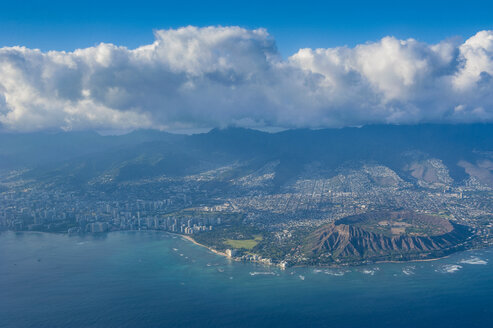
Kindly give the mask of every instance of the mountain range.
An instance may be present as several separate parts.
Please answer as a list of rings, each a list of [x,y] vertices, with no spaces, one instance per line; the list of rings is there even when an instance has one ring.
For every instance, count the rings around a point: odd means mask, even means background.
[[[114,181],[125,181],[151,178],[162,175],[171,176],[183,176],[202,172],[233,164],[240,164],[241,169],[230,174],[241,175],[258,169],[272,161],[279,161],[275,173],[275,185],[280,186],[303,172],[307,165],[314,163],[329,175],[342,168],[356,167],[364,163],[376,163],[389,167],[405,179],[419,180],[423,183],[457,183],[472,177],[484,185],[493,186],[493,124],[473,124],[469,125],[416,125],[404,126],[382,125],[335,129],[311,130],[290,130],[274,133],[238,128],[214,129],[207,133],[191,135],[181,135],[149,130],[141,130],[118,136],[103,136],[93,132],[72,132],[17,134],[2,134],[0,140],[0,170],[26,168],[31,169],[29,176],[44,179],[56,177],[71,177],[70,183],[83,184],[102,174],[110,174]],[[451,178],[439,176],[442,163]],[[440,160],[438,167],[430,159]]]

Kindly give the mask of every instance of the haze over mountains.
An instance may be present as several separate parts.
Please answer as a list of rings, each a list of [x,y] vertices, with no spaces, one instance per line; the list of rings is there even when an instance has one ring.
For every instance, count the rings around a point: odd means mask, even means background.
[[[280,161],[275,168],[275,184],[279,186],[307,171],[309,165],[315,165],[319,174],[335,175],[338,169],[362,166],[365,162],[388,166],[406,180],[432,184],[436,183],[445,185],[458,184],[471,177],[484,185],[493,187],[493,152],[492,124],[474,124],[469,125],[423,125],[405,126],[379,125],[354,128],[312,130],[290,130],[277,133],[270,133],[238,128],[214,129],[207,133],[192,135],[179,135],[149,130],[142,130],[119,136],[102,136],[94,132],[41,133],[21,134],[2,134],[0,141],[0,168],[4,170],[24,168],[35,169],[28,174],[34,178],[71,177],[73,183],[85,183],[101,175],[110,175],[114,182],[153,178],[161,175],[170,176],[181,176],[194,174],[234,164],[237,168],[229,173],[234,176],[257,170],[272,161]],[[444,175],[440,173],[440,162],[446,171]],[[433,159],[439,160],[434,165]]]

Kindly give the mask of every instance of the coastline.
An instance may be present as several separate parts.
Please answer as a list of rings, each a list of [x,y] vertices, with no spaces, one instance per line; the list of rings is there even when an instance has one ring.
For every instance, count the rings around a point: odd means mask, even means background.
[[[213,248],[199,243],[194,239],[188,235],[184,235],[172,233],[170,234],[176,235],[180,237],[185,240],[189,241],[201,247],[203,247],[214,253],[218,255],[223,256],[229,259],[237,262],[242,261],[242,259],[238,258],[232,257],[225,253],[217,250]],[[284,269],[287,267],[284,265],[270,262],[270,260],[268,260],[268,262],[260,260],[243,260],[243,261],[254,263],[257,263],[268,266],[276,266],[282,268],[280,269]]]
[[[374,262],[375,264],[380,263],[404,263],[423,262],[429,262],[447,258],[451,256],[452,254],[461,252],[462,251],[458,251],[441,257],[425,259],[419,259],[403,261],[390,261],[392,260],[386,261],[380,261]]]
[[[216,254],[219,255],[229,258],[230,258],[226,253],[222,252],[219,251],[205,245],[201,244],[196,241],[192,237],[185,235],[177,234],[173,234],[179,236],[183,239],[187,240],[195,244],[196,245],[203,247]]]
[[[321,267],[334,268],[352,266],[359,266],[375,264],[392,263],[406,263],[423,262],[427,262],[436,261],[441,259],[448,258],[451,254],[444,256],[435,258],[425,259],[420,259],[404,261],[379,261],[363,263],[346,264],[342,263],[343,264],[319,265],[295,265],[291,267]],[[192,242],[194,244],[207,249],[212,252],[218,255],[223,256],[232,260],[239,261],[233,257],[228,256],[226,253],[217,250],[205,245],[199,243],[194,239],[191,236],[172,233],[172,234],[180,237],[185,240]],[[253,261],[249,262],[261,263],[265,265],[273,266],[280,266],[272,263],[269,264],[264,262]]]
[[[359,266],[376,264],[393,263],[397,264],[402,263],[402,264],[406,263],[427,262],[437,261],[443,259],[450,257],[452,254],[462,252],[460,251],[440,257],[425,259],[419,259],[403,261],[390,261],[392,260],[384,261],[379,261],[362,263],[346,264],[342,263],[338,264],[322,265],[292,265],[293,268],[299,267],[303,267],[307,268],[312,267],[319,267],[334,268],[347,267],[351,266],[354,267]],[[217,250],[205,245],[199,243],[194,239],[188,235],[184,235],[171,233],[171,234],[176,235],[197,245],[203,247],[216,254],[227,258],[233,260],[237,261],[239,260],[229,256],[225,253]],[[261,262],[257,261],[249,261],[255,263],[259,263],[270,266],[279,266],[278,264]],[[465,250],[461,250],[464,252]]]
[[[349,263],[319,264],[300,264],[289,266],[293,268],[302,267],[340,268],[343,267],[355,267],[359,266],[389,263],[396,263],[394,264],[403,263],[428,262],[435,261],[447,258],[454,254],[474,250],[492,247],[493,246],[487,247],[473,247],[464,249],[450,253],[444,256],[434,258],[399,261],[385,260],[381,261],[354,263]],[[235,261],[244,261],[261,264],[269,266],[275,266],[285,268],[288,266],[283,266],[277,263],[268,262],[262,261],[248,260],[232,257],[225,253],[205,245],[198,242],[190,236],[166,231],[149,229],[145,231],[162,232],[179,237],[184,240],[191,242],[196,245],[207,249],[213,253]],[[66,232],[50,231],[26,231],[0,230],[0,235],[2,232],[31,233],[51,234],[72,236],[71,234]],[[111,231],[100,233],[101,234],[106,234],[114,232],[123,232],[127,231],[136,232],[145,232],[142,230],[119,230],[117,231]],[[93,234],[92,232],[87,234]]]
[[[444,256],[433,258],[425,259],[403,260],[404,261],[388,260],[376,261],[372,262],[370,261],[366,262],[354,263],[341,263],[337,264],[319,265],[296,265],[292,267],[320,267],[331,268],[350,267],[354,267],[368,265],[383,264],[387,263],[402,264],[408,263],[425,262],[429,262],[436,261],[447,258],[454,254],[471,250],[475,249],[467,249],[465,250],[457,251]]]

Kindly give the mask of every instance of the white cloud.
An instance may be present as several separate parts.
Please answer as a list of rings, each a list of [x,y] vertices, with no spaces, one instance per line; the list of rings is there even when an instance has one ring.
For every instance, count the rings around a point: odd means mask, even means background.
[[[460,46],[460,57],[462,64],[461,64],[454,80],[455,87],[460,90],[465,89],[474,88],[479,81],[486,76],[490,77],[493,73],[493,31],[481,31]]]
[[[43,52],[22,47],[5,47],[0,50],[0,125],[4,130],[27,131],[50,129],[110,129],[155,128],[172,130],[233,125],[253,127],[324,127],[378,123],[454,122],[493,121],[493,31],[482,31],[461,44],[451,40],[432,45],[409,39],[404,41],[388,36],[377,42],[362,44],[352,48],[302,49],[284,61],[278,53],[274,41],[264,29],[248,30],[237,27],[186,28],[155,31],[155,43],[134,49],[105,44],[72,52]]]

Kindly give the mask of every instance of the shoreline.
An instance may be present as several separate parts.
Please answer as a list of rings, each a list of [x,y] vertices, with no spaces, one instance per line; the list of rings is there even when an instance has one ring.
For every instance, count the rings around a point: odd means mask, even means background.
[[[232,257],[223,252],[217,250],[213,248],[199,243],[189,235],[184,235],[172,233],[170,234],[178,236],[185,240],[192,242],[194,244],[207,249],[213,253],[218,255],[223,256],[230,260],[236,261],[237,262],[241,262],[243,259],[239,258]],[[261,264],[267,266],[274,266],[282,268],[280,269],[285,269],[285,266],[276,263],[259,261],[251,260],[243,260],[245,262],[256,263]]]
[[[300,264],[298,265],[287,266],[285,267],[301,268],[303,267],[308,268],[312,267],[329,268],[354,267],[360,266],[390,263],[399,264],[436,261],[447,258],[457,253],[465,252],[475,250],[480,250],[486,248],[493,247],[492,245],[485,247],[477,247],[467,248],[436,258],[422,259],[418,259],[402,261],[388,260],[359,263],[344,263],[321,265]],[[159,230],[149,229],[151,230],[121,230],[96,233],[96,235],[101,234],[108,234],[114,232],[150,232],[148,231],[157,232],[161,232],[179,237],[183,240],[186,240],[196,245],[207,249],[214,254],[219,255],[238,262],[243,259],[228,256],[226,253],[219,251],[213,248],[198,242],[190,236],[172,232]],[[51,234],[73,236],[69,233],[65,232],[31,231],[24,231],[0,230],[0,234],[3,232],[26,233],[32,233]],[[256,263],[268,266],[273,266],[282,267],[279,263],[269,263],[261,261],[243,260],[246,262]],[[94,235],[94,233],[82,233],[85,234]]]
[[[343,264],[317,265],[294,265],[290,267],[297,268],[323,267],[330,268],[351,267],[355,267],[359,266],[381,264],[389,263],[400,264],[420,262],[429,262],[436,261],[450,257],[453,254],[467,251],[468,249],[460,251],[440,257],[427,259],[419,259],[403,261],[390,261],[392,260],[384,261],[379,261],[363,263],[346,264],[342,263]],[[225,253],[217,250],[205,245],[199,243],[194,239],[191,236],[172,233],[169,234],[178,236],[185,240],[192,242],[194,244],[207,249],[213,253],[227,258],[232,260],[239,261],[239,260],[229,256]],[[279,264],[273,263],[267,264],[269,263],[254,261],[246,261],[253,263],[258,263],[269,266],[279,266]]]
[[[199,243],[194,239],[191,237],[187,235],[184,235],[172,233],[170,234],[176,235],[181,237],[182,239],[187,240],[198,246],[203,247],[214,253],[231,259],[226,253],[222,252],[219,251],[205,245]]]

